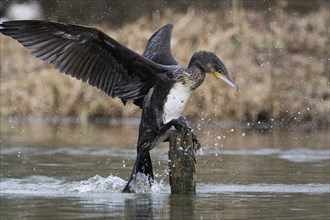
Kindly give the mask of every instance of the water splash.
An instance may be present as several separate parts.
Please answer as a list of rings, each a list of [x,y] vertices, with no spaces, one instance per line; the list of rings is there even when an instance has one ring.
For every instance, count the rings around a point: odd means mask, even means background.
[[[91,192],[95,193],[110,192],[120,192],[124,187],[126,183],[126,181],[125,181],[119,177],[115,176],[110,176],[106,178],[104,178],[98,175],[95,176],[87,180],[79,181],[66,184],[68,185],[68,191],[79,193],[84,193]]]
[[[131,185],[131,189],[136,193],[146,193],[161,192],[162,184],[163,186],[162,180],[159,184],[156,180],[153,184],[151,188],[149,184],[148,178],[145,174],[141,173],[137,173],[136,178],[133,184]]]
[[[96,175],[86,180],[76,181],[70,181],[63,179],[44,176],[31,176],[23,179],[7,178],[2,179],[0,185],[1,191],[1,195],[44,196],[50,197],[53,196],[80,196],[92,194],[117,193],[121,193],[127,182],[119,177],[111,175],[108,177],[103,177]],[[158,193],[164,190],[168,192],[168,188],[163,185],[162,180],[159,184],[156,180],[150,189],[148,179],[144,174],[139,174],[134,186],[135,193]]]

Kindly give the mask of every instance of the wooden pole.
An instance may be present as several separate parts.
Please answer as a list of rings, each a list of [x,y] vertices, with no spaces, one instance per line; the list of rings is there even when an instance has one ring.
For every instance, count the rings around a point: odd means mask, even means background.
[[[172,130],[174,131],[170,131],[169,138],[169,143],[170,147],[169,152],[169,177],[171,189],[171,193],[174,194],[184,193],[189,194],[195,194],[196,190],[196,174],[195,167],[196,161],[194,152],[191,132],[188,133],[186,142],[183,140],[181,132],[176,130]]]

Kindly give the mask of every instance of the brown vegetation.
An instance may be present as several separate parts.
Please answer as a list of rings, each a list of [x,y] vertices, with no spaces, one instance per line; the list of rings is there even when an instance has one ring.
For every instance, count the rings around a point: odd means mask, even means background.
[[[138,52],[142,53],[149,36],[162,25],[170,22],[174,24],[172,44],[173,54],[181,64],[186,65],[194,52],[200,50],[214,51],[225,63],[232,79],[238,83],[240,89],[238,93],[221,81],[217,80],[213,76],[208,76],[204,84],[194,92],[186,108],[186,115],[190,118],[215,118],[225,120],[235,120],[255,122],[259,120],[297,123],[306,121],[325,125],[329,123],[329,39],[329,13],[328,9],[322,9],[307,15],[288,14],[278,9],[271,15],[258,12],[241,10],[236,14],[234,20],[232,13],[221,14],[215,12],[197,11],[191,8],[186,14],[174,13],[170,10],[165,10],[161,16],[150,21],[146,17],[142,17],[133,23],[129,23],[116,30],[104,26],[97,26],[121,43]],[[86,84],[59,73],[51,66],[34,58],[29,52],[12,39],[1,36],[1,105],[0,112],[2,117],[15,115],[64,116],[80,116],[84,114],[91,118],[99,116],[112,117],[132,117],[139,116],[140,110],[132,104],[125,106],[117,99],[113,99]]]

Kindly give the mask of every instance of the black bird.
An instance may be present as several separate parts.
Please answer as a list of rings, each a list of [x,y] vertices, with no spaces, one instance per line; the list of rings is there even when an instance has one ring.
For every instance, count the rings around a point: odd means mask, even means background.
[[[154,178],[149,151],[168,138],[168,131],[173,127],[182,131],[184,135],[190,129],[181,114],[192,91],[202,84],[207,73],[223,80],[238,91],[237,85],[229,77],[226,67],[215,54],[204,51],[194,53],[187,68],[182,66],[173,58],[170,46],[171,35],[173,24],[167,24],[152,35],[142,56],[125,47],[98,29],[76,25],[45,21],[27,20],[23,21],[8,21],[0,24],[0,32],[15,39],[31,51],[33,55],[40,59],[52,64],[61,71],[100,89],[112,97],[119,97],[125,105],[129,100],[142,109],[142,114],[137,145],[137,156],[131,176],[123,192],[131,192],[137,173],[143,173],[148,176],[150,186]],[[201,148],[197,136],[192,134],[195,149]]]

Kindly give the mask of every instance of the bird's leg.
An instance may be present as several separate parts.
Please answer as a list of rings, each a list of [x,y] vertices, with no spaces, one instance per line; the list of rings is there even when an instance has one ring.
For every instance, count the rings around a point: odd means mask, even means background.
[[[181,116],[177,119],[173,119],[164,125],[163,126],[160,130],[160,133],[164,133],[168,130],[173,126],[178,130],[179,130],[182,132],[184,140],[186,140],[188,131],[189,132],[190,130],[192,134],[193,147],[195,151],[196,151],[201,148],[201,146],[200,142],[197,137],[192,130],[187,124],[187,122],[185,118]]]
[[[146,152],[142,154],[144,155],[144,156],[140,158],[140,163],[138,167],[137,168],[137,172],[139,172],[144,173],[148,178],[150,188],[151,187],[154,180],[154,177],[152,163],[149,151]]]
[[[154,180],[154,176],[153,172],[152,163],[150,156],[150,154],[148,150],[145,150],[144,146],[142,145],[139,149],[138,147],[138,151],[135,163],[133,168],[132,173],[128,182],[122,192],[129,193],[134,192],[134,190],[132,190],[131,185],[132,183],[133,185],[136,180],[136,177],[139,172],[142,173],[144,173],[148,178],[149,183],[150,187],[151,187]]]
[[[188,127],[183,118],[184,117],[180,117],[177,119],[173,119],[167,123],[163,125],[159,131],[159,135],[163,135],[164,134],[173,126],[178,130],[180,130],[184,136],[186,136],[190,128]]]
[[[181,116],[178,118],[179,126],[178,125],[174,125],[174,127],[178,130],[180,129],[182,133],[184,141],[185,140],[187,139],[188,132],[191,131],[191,128],[188,126],[187,121],[184,117]]]
[[[178,118],[180,119],[178,120],[182,120],[182,121],[189,130],[189,132],[190,130],[192,135],[193,149],[196,151],[200,149],[201,148],[201,144],[197,136],[189,126],[188,127],[187,120],[183,117],[182,116]],[[184,136],[185,140],[187,137],[187,132]]]
[[[134,184],[137,173],[137,165],[139,162],[139,157],[138,154],[133,168],[132,171],[130,178],[125,187],[122,191],[124,193],[131,193],[135,191],[132,191],[131,186],[130,186],[133,181]]]

